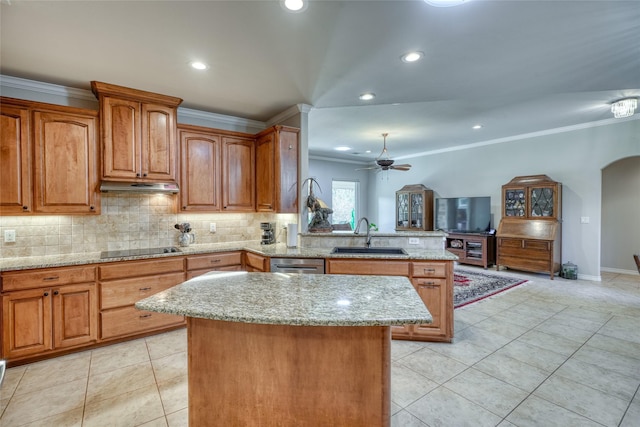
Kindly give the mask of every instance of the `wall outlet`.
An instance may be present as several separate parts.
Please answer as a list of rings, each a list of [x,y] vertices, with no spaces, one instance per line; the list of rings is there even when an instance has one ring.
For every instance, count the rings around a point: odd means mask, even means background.
[[[419,238],[409,238],[408,243],[412,245],[416,245],[420,244]]]
[[[4,242],[7,243],[11,243],[16,242],[16,231],[14,230],[5,230],[4,235]]]
[[[210,223],[210,225],[209,229],[210,233],[215,233],[217,230],[216,223]]]
[[[590,222],[590,218],[588,217],[581,217],[581,223],[584,224],[589,224]]]

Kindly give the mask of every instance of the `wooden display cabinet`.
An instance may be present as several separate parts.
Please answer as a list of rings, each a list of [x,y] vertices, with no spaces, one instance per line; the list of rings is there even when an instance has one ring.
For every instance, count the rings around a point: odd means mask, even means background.
[[[421,184],[407,185],[396,192],[396,231],[426,231],[433,230],[433,191]]]
[[[498,269],[502,266],[518,270],[549,273],[551,280],[561,269],[561,183],[555,181],[545,175],[517,176],[501,188],[503,197],[502,210],[503,216],[497,231],[497,258],[496,265]]]

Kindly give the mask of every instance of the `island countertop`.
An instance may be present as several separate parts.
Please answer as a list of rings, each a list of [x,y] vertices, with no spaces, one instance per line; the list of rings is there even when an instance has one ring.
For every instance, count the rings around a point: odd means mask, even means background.
[[[312,275],[269,273],[225,272],[211,272],[194,278],[172,288],[137,302],[134,306],[138,309],[205,319],[258,324],[308,326],[382,326],[432,323],[432,317],[408,279],[404,277],[337,275]]]

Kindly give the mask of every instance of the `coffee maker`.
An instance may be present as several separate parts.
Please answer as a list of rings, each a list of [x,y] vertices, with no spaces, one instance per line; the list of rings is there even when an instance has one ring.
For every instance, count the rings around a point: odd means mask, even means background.
[[[261,244],[272,244],[276,242],[275,235],[275,227],[276,229],[275,223],[267,222],[260,223],[260,227],[262,231]]]

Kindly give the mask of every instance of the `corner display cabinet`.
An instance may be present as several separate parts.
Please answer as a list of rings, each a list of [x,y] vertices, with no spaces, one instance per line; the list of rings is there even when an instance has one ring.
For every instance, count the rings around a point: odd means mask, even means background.
[[[555,181],[545,175],[518,176],[502,187],[502,217],[497,233],[497,269],[501,266],[518,270],[549,273],[551,280],[561,269],[561,183]]]
[[[407,185],[396,192],[396,231],[428,231],[433,230],[433,191],[421,184]]]

